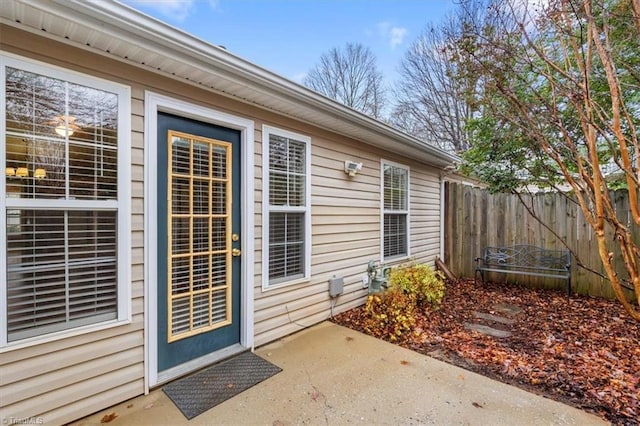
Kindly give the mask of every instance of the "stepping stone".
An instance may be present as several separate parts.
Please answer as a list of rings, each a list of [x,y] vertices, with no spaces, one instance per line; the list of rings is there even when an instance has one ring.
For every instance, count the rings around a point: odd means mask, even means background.
[[[492,309],[502,314],[514,316],[522,312],[522,308],[516,305],[507,303],[500,303],[492,306]]]
[[[484,313],[476,311],[474,311],[473,314],[476,318],[482,319],[507,325],[510,325],[516,322],[514,319],[506,318],[500,316],[494,315],[488,313]]]
[[[485,325],[470,323],[465,323],[464,325],[465,329],[479,332],[483,334],[488,335],[493,337],[502,338],[511,337],[512,333],[508,331],[496,329]]]

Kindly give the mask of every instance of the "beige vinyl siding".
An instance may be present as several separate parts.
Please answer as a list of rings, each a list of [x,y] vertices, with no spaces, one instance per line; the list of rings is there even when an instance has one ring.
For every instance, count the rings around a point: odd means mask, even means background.
[[[67,422],[131,398],[144,392],[144,154],[144,90],[150,90],[254,121],[255,159],[254,298],[254,345],[259,346],[329,318],[333,302],[334,314],[364,303],[367,293],[361,284],[368,260],[380,260],[380,159],[393,161],[410,167],[410,205],[411,255],[417,260],[432,263],[439,250],[440,189],[438,170],[403,157],[368,146],[362,141],[353,140],[205,90],[199,87],[82,50],[62,45],[10,27],[0,26],[2,49],[14,53],[131,86],[132,95],[131,208],[131,228],[132,324],[4,352],[0,356],[0,417],[26,418],[42,416],[45,422],[54,424]],[[262,124],[265,124],[311,137],[311,200],[312,234],[311,274],[309,282],[262,291],[262,159]],[[328,297],[328,281],[334,274],[344,278],[344,292],[334,302]],[[363,170],[351,179],[344,172],[344,160],[363,162]]]
[[[439,175],[435,169],[389,153],[371,148],[364,144],[293,123],[287,123],[292,131],[310,136],[312,141],[311,199],[312,233],[311,276],[310,282],[262,291],[260,269],[256,269],[255,300],[255,344],[258,346],[331,317],[331,305],[335,303],[333,312],[338,313],[364,303],[368,291],[361,286],[369,260],[380,260],[380,210],[381,206],[380,169],[381,158],[407,165],[411,168],[410,191],[411,220],[410,225],[411,259],[432,264],[439,251],[440,232]],[[328,280],[335,275],[344,277],[344,293],[332,302],[328,295]],[[344,160],[363,162],[363,170],[351,179],[344,172]],[[256,216],[256,225],[261,224],[261,218]],[[261,165],[260,158],[256,158],[256,164]],[[257,252],[256,259],[262,259]],[[255,249],[260,250],[258,242]],[[256,172],[258,178],[263,175]]]
[[[412,257],[418,262],[425,262],[433,265],[435,257],[439,255],[440,249],[440,181],[438,175],[428,171],[424,168],[412,164],[410,179],[410,200],[411,204],[410,221],[410,244]]]
[[[314,324],[329,317],[331,312],[331,302],[328,296],[328,279],[335,274],[344,277],[345,290],[338,300],[339,305],[336,310],[346,303],[355,302],[354,306],[363,302],[367,290],[362,290],[361,277],[365,270],[368,259],[379,258],[379,200],[379,172],[375,169],[379,160],[377,156],[366,152],[366,147],[352,140],[334,141],[339,140],[337,136],[305,127],[293,122],[280,122],[278,127],[311,137],[311,211],[312,233],[311,278],[309,282],[262,291],[260,271],[256,269],[255,308],[255,345],[260,345]],[[355,179],[349,180],[344,172],[344,162],[347,158],[365,162],[363,170]],[[333,247],[337,242],[342,247]]]
[[[68,48],[9,27],[0,26],[2,50],[127,85],[132,86],[131,125],[131,270],[131,306],[132,320],[130,324],[117,326],[99,331],[76,335],[18,349],[6,350],[0,356],[0,419],[40,418],[47,424],[62,424],[122,401],[144,393],[144,305],[143,268],[144,258],[143,235],[144,218],[143,179],[143,89],[121,79],[124,73],[108,61],[104,61],[94,55]],[[34,52],[24,50],[26,46],[35,47]],[[70,62],[61,62],[58,58],[65,58]],[[92,63],[95,68],[85,68]]]

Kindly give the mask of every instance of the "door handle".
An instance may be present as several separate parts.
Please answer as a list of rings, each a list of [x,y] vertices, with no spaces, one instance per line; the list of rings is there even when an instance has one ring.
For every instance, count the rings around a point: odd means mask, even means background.
[[[241,254],[241,250],[237,248],[233,248],[231,253],[233,257],[239,257]]]

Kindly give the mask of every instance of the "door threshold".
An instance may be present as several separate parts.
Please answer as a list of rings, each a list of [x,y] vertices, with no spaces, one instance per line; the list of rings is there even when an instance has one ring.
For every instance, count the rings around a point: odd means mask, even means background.
[[[250,350],[250,348],[245,347],[238,343],[233,345],[192,360],[166,370],[158,372],[157,381],[152,387],[156,387],[202,368],[206,367],[243,352]]]

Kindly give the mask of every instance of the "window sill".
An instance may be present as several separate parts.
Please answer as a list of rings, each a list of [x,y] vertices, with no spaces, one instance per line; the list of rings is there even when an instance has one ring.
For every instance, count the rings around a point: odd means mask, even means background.
[[[52,343],[57,341],[107,330],[113,328],[129,325],[133,322],[130,318],[125,320],[113,320],[106,322],[79,327],[71,330],[66,330],[35,337],[25,339],[15,342],[11,342],[0,348],[0,354],[17,350],[28,348],[34,346]]]
[[[411,256],[409,255],[398,255],[400,256],[396,256],[382,259],[382,263],[400,263],[405,262],[411,260]]]
[[[310,284],[310,277],[303,277],[288,281],[280,282],[276,284],[271,284],[271,285],[263,283],[262,287],[262,291],[265,292],[299,284]]]

